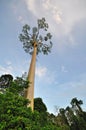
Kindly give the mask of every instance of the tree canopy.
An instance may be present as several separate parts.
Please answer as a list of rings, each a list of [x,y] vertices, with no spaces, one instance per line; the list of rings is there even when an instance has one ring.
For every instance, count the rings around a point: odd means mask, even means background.
[[[49,54],[47,53],[51,52],[52,44],[51,40],[52,36],[50,32],[47,32],[48,30],[49,25],[48,24],[45,19],[46,18],[41,18],[43,19],[38,19],[37,23],[37,27],[33,27],[31,30],[31,27],[27,24],[26,23],[23,27],[22,32],[19,37],[20,41],[23,43],[23,47],[25,51],[26,52],[30,54],[31,54],[33,53],[34,43],[36,43],[37,49],[37,55],[42,52],[44,54]]]

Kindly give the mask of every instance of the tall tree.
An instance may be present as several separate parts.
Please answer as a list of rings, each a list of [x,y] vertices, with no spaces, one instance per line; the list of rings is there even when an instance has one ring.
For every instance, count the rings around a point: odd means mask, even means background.
[[[83,103],[83,101],[81,100],[76,99],[78,98],[73,98],[71,101],[72,108],[76,110],[76,112],[82,113],[82,109],[81,106]]]
[[[32,55],[31,63],[30,66],[28,74],[28,80],[30,83],[27,89],[26,88],[25,97],[30,100],[30,105],[27,106],[29,107],[29,106],[33,109],[32,110],[34,109],[34,82],[35,72],[36,56],[40,53],[47,54],[51,52],[52,44],[51,40],[52,36],[49,32],[47,32],[49,25],[48,27],[48,22],[47,24],[45,18],[41,18],[43,19],[38,19],[37,23],[37,27],[33,27],[32,30],[28,24],[27,26],[27,24],[23,26],[22,32],[19,37],[20,41],[23,43],[23,47],[26,53],[28,53]],[[46,45],[46,43],[48,40],[49,42]]]

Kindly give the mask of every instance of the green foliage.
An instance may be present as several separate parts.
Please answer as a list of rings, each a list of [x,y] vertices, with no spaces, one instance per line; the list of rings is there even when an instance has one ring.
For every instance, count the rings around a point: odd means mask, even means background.
[[[14,92],[12,93],[23,95],[24,93],[24,88],[25,90],[28,86],[29,82],[25,79],[21,77],[15,77],[17,78],[13,80],[13,76],[9,74],[5,74],[7,75],[2,75],[0,78],[0,89],[3,94],[6,90],[10,92]]]
[[[34,101],[34,110],[38,111],[40,116],[40,122],[41,126],[44,126],[46,124],[47,120],[47,108],[45,104],[43,102],[41,98],[35,98]]]
[[[47,111],[47,107],[46,106],[43,102],[41,98],[35,98],[34,101],[34,110],[39,111],[37,112],[42,113],[43,111],[43,113]]]
[[[23,79],[21,78],[23,77],[16,77],[16,79],[12,82],[11,83],[10,88],[9,86],[9,91],[16,93],[17,93],[23,96],[24,95],[24,91],[28,86],[29,82]]]
[[[33,27],[31,31],[31,29],[30,26],[26,24],[26,25],[23,26],[22,32],[19,37],[20,41],[23,43],[23,47],[25,51],[26,52],[30,54],[34,53],[33,52],[33,50],[36,42],[37,51],[37,55],[38,54],[42,52],[44,53],[42,54],[48,54],[51,50],[52,46],[52,42],[51,41],[52,35],[48,32],[47,32],[49,25],[48,27],[48,22],[47,24],[45,18],[41,18],[43,19],[38,19],[37,23],[37,27]],[[48,43],[46,42],[49,41]]]
[[[1,127],[2,127],[4,123],[4,128],[7,130],[9,129],[7,128],[11,129],[9,128],[14,129],[14,128],[16,129],[18,127],[22,127],[21,125],[26,122],[28,115],[29,117],[28,112],[30,111],[26,106],[28,102],[27,100],[17,94],[15,95],[14,93],[10,92],[7,91],[5,94],[0,94],[0,120],[1,124],[0,122]]]
[[[1,88],[4,88],[4,92],[2,93],[0,93],[0,130],[86,130],[86,112],[82,110],[81,106],[80,106],[82,103],[82,101],[75,98],[72,99],[71,102],[72,107],[69,107],[69,105],[66,109],[62,108],[59,109],[59,112],[57,116],[51,113],[51,114],[47,112],[47,108],[42,99],[40,98],[35,98],[35,109],[34,113],[30,108],[27,108],[27,103],[29,103],[28,100],[23,97],[21,93],[23,92],[27,85],[27,81],[25,81],[25,79],[17,77],[14,81],[11,75],[4,75],[0,77]],[[4,86],[5,84],[5,88]]]

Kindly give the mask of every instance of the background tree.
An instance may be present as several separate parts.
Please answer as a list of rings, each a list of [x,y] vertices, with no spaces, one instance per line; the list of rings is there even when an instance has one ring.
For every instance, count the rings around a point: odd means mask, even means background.
[[[71,101],[72,108],[77,112],[82,113],[82,109],[81,106],[83,103],[83,101],[81,100],[76,99],[78,98],[73,98]]]
[[[35,98],[34,102],[34,109],[36,110],[32,111],[29,106],[29,109],[27,106],[28,100],[24,98],[21,93],[22,93],[27,86],[27,80],[25,84],[25,80],[21,78],[17,77],[16,79],[12,79],[12,80],[9,85],[5,88],[3,89],[5,89],[4,93],[0,93],[0,130],[86,130],[86,112],[82,110],[82,114],[80,113],[74,113],[77,111],[74,111],[73,107],[67,107],[66,109],[62,108],[61,107],[57,116],[54,115],[54,114],[47,112],[47,108],[45,104],[41,98]],[[3,77],[1,81],[2,83],[3,79]],[[77,100],[79,101],[78,98]],[[13,77],[12,75],[11,77]],[[8,76],[9,78],[9,75]]]
[[[35,109],[38,113],[39,111],[40,117],[40,122],[41,126],[44,126],[47,122],[47,108],[42,99],[40,98],[35,98],[34,101],[34,111]]]
[[[86,121],[84,117],[85,117],[85,113],[82,109],[81,106],[83,103],[83,101],[81,100],[76,99],[78,98],[74,98],[71,100],[72,110],[73,112],[75,117],[73,119],[73,123],[71,127],[71,130],[78,130],[76,129],[81,130],[85,130],[86,128]]]
[[[13,76],[9,74],[3,74],[5,75],[1,75],[0,78],[0,88],[3,88],[1,89],[9,87],[11,82],[12,82],[13,78]]]
[[[30,67],[28,74],[28,80],[30,81],[30,85],[27,89],[25,93],[25,97],[31,101],[30,106],[32,109],[33,111],[34,107],[34,99],[33,101],[34,97],[34,81],[35,71],[36,55],[38,55],[40,53],[47,54],[51,52],[52,44],[51,40],[52,36],[49,32],[47,32],[49,25],[48,27],[48,22],[47,24],[45,18],[41,18],[43,19],[38,19],[37,23],[37,27],[33,27],[32,30],[28,24],[27,26],[27,24],[23,26],[22,33],[23,34],[20,34],[19,38],[22,43],[23,43],[23,47],[26,53],[28,53],[32,55],[32,57]],[[49,41],[48,43],[46,42]]]
[[[40,117],[39,113],[34,111],[34,113],[32,112],[30,108],[27,108],[28,100],[23,97],[20,93],[25,89],[23,88],[26,88],[28,84],[27,84],[28,82],[23,79],[21,78],[23,77],[17,77],[17,78],[13,80],[10,84],[5,87],[5,91],[4,93],[0,93],[0,130],[36,130],[40,129],[41,130]],[[6,80],[7,78],[8,80],[9,76],[10,75],[4,75],[0,77],[4,77],[6,76]],[[13,78],[13,77],[11,74],[10,77],[12,77],[12,80]],[[0,79],[2,79],[1,82],[3,82],[3,78]],[[7,77],[8,76],[8,78]]]
[[[45,104],[43,102],[41,98],[35,98],[34,101],[34,110],[38,111],[39,113],[43,112],[47,112],[47,108]]]
[[[6,90],[6,89],[17,94],[19,94],[23,96],[24,94],[25,87],[26,89],[29,84],[29,82],[25,79],[22,77],[17,77],[14,79],[13,80],[13,76],[9,74],[5,74],[1,76],[0,77],[0,90],[3,94]]]
[[[10,130],[27,128],[28,127],[27,123],[27,121],[29,125],[30,121],[27,119],[29,118],[31,111],[30,109],[26,107],[26,106],[28,102],[25,98],[20,95],[20,91],[21,92],[23,91],[26,86],[27,88],[27,81],[23,80],[23,79],[18,77],[14,80],[13,81],[13,76],[9,74],[5,74],[7,75],[2,75],[0,78],[0,82],[1,88],[4,88],[4,93],[0,93],[0,130]],[[29,116],[28,114],[29,112]],[[28,115],[28,118],[27,117]]]
[[[76,117],[72,108],[68,106],[67,108],[66,106],[65,114],[69,125],[71,129],[72,130],[78,130],[76,129],[80,130],[78,129],[79,127],[78,126],[78,122],[77,117]]]
[[[68,125],[68,123],[65,113],[65,109],[64,108],[60,108],[59,111],[57,118],[58,123],[60,126],[64,125]]]

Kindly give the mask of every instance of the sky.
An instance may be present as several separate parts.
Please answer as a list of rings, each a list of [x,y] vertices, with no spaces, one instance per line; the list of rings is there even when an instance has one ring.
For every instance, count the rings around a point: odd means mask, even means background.
[[[46,20],[49,25],[49,31],[52,35],[53,37],[52,38],[53,46],[50,54],[46,56],[42,54],[40,54],[37,58],[36,64],[35,81],[35,88],[34,97],[41,97],[46,105],[48,109],[49,113],[50,112],[55,114],[56,108],[65,108],[70,105],[71,98],[78,97],[76,98],[83,101],[82,109],[86,110],[86,0],[64,0],[66,1],[60,0],[0,0],[0,75],[5,74],[11,74],[15,77],[18,76],[22,76],[23,72],[28,72],[31,59],[31,56],[24,51],[22,45],[22,44],[19,40],[19,34],[21,33],[23,25],[27,24],[33,27],[37,25],[37,20],[43,18],[41,17],[45,17]]]

